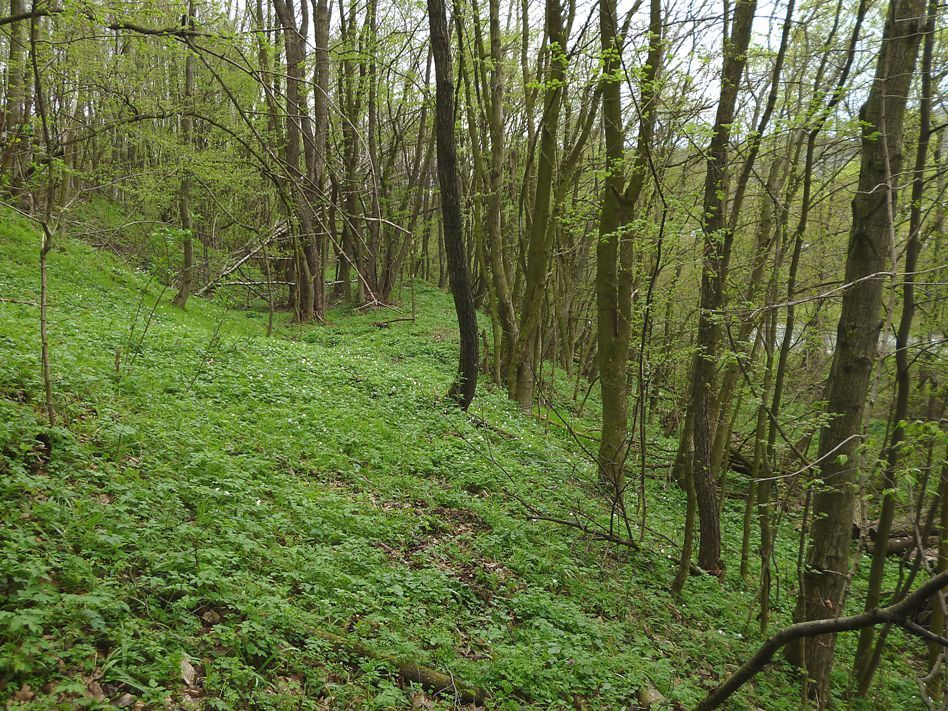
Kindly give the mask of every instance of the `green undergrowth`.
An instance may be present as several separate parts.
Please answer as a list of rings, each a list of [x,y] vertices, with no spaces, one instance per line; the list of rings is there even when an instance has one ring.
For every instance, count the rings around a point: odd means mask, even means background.
[[[604,520],[584,440],[568,431],[595,432],[596,395],[577,414],[572,383],[560,379],[556,412],[529,419],[485,381],[468,417],[441,399],[456,365],[457,340],[450,297],[432,287],[417,286],[417,321],[374,325],[400,313],[333,310],[326,325],[298,327],[279,313],[274,336],[265,337],[267,313],[191,298],[185,313],[170,307],[170,290],[103,251],[63,238],[49,255],[49,329],[58,427],[45,424],[38,352],[38,237],[29,224],[4,215],[0,230],[0,694],[11,706],[37,709],[106,707],[113,703],[148,708],[451,708],[451,695],[432,696],[399,680],[389,663],[332,649],[319,631],[346,636],[386,656],[418,662],[487,690],[490,708],[637,708],[643,688],[660,691],[668,708],[688,708],[758,645],[752,588],[731,571],[724,581],[693,576],[681,600],[670,595],[684,512],[683,495],[655,468],[646,481],[649,526],[640,551],[611,547],[558,524],[530,520],[521,501],[554,518],[582,509]],[[740,692],[732,708],[797,709],[799,682],[779,662]],[[887,662],[870,708],[897,707],[915,691],[905,669]],[[734,499],[724,509],[726,559],[736,561],[740,545],[741,503]],[[783,585],[795,566],[792,522],[787,544],[777,553]],[[789,620],[789,597],[777,595],[776,625]],[[656,437],[656,446],[673,450],[674,442]]]

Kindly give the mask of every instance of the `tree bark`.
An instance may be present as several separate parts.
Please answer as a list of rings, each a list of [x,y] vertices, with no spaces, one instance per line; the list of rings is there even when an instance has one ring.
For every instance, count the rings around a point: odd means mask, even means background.
[[[724,43],[724,61],[721,79],[721,92],[708,153],[703,206],[703,262],[700,306],[691,396],[691,407],[694,419],[694,449],[692,470],[696,494],[700,534],[698,565],[712,574],[722,571],[720,520],[712,463],[713,431],[717,409],[713,393],[720,337],[718,313],[724,302],[724,287],[730,252],[730,239],[725,225],[724,204],[725,179],[728,163],[728,147],[740,82],[744,69],[757,0],[737,0],[731,35]]]
[[[191,215],[191,179],[189,170],[186,166],[180,184],[178,200],[179,221],[183,234],[183,261],[180,286],[172,302],[176,307],[184,309],[191,293],[194,276],[194,266],[193,227]],[[191,47],[186,47],[185,68],[184,102],[188,109],[181,117],[182,141],[190,151],[192,147],[193,119],[191,113],[194,108],[190,106],[193,97],[194,81],[194,61]],[[191,0],[188,5],[187,19],[189,28],[193,29],[195,14],[195,3]]]
[[[331,17],[328,0],[312,0],[314,23],[314,51],[315,65],[314,70],[313,163],[311,167],[312,193],[311,199],[315,199],[315,193],[325,191],[326,173],[326,156],[329,127],[329,91],[330,75],[329,42]],[[313,299],[314,317],[320,320],[324,317],[326,305],[325,289],[324,256],[329,236],[324,220],[318,220],[319,226],[312,241],[314,254],[311,269],[313,276]],[[321,215],[325,218],[325,209]]]
[[[628,185],[625,186],[624,156],[625,132],[623,127],[620,87],[623,77],[621,66],[622,35],[618,31],[617,7],[614,0],[603,0],[600,4],[600,34],[604,60],[602,84],[602,108],[607,162],[596,251],[596,286],[599,366],[601,381],[602,427],[598,456],[600,478],[611,488],[611,495],[620,507],[625,485],[624,469],[628,448],[628,384],[627,370],[632,316],[632,297],[634,282],[634,247],[629,228],[645,183],[655,122],[656,78],[662,58],[662,20],[660,0],[652,0],[650,7],[649,48],[643,76],[635,157]]]
[[[837,617],[842,611],[848,582],[852,520],[856,490],[854,461],[872,365],[875,357],[879,333],[883,277],[872,277],[883,270],[890,248],[889,200],[894,202],[892,177],[901,171],[903,119],[924,19],[924,0],[891,0],[875,77],[861,116],[863,123],[860,172],[857,191],[852,203],[852,221],[844,282],[853,285],[844,292],[832,364],[827,385],[827,410],[833,419],[821,432],[819,447],[820,480],[813,498],[813,520],[802,591],[798,599],[795,620],[816,621]],[[807,638],[801,649],[809,679],[813,679],[812,693],[822,707],[829,703],[830,675],[834,657],[835,638],[832,634]]]
[[[939,533],[937,559],[935,569],[936,573],[941,574],[948,571],[948,448],[947,446],[940,471],[938,491],[939,519]],[[929,627],[936,634],[945,635],[946,631],[945,601],[940,597],[936,597],[933,601],[931,607],[931,621]],[[930,642],[928,652],[929,669],[937,663],[938,656],[943,652],[941,646]],[[942,690],[944,683],[944,673],[929,685],[928,691],[931,698],[937,698],[937,694]]]
[[[25,114],[27,89],[26,58],[26,50],[29,42],[26,31],[27,23],[21,21],[11,22],[9,33],[9,50],[6,71],[6,95],[4,103],[3,124],[0,129],[6,134],[2,156],[0,156],[0,178],[16,192],[22,180],[22,165],[29,142],[24,132],[27,118]],[[32,15],[26,9],[26,0],[10,0],[11,17],[24,16],[29,19]]]
[[[305,34],[308,28],[297,25],[293,0],[274,0],[274,7],[283,29],[286,63],[286,135],[285,158],[292,183],[289,187],[292,198],[295,223],[293,247],[297,277],[294,308],[296,320],[302,322],[316,319],[316,304],[314,286],[314,266],[320,264],[314,246],[314,213],[309,186],[311,179],[308,168],[304,173],[302,163],[314,150],[310,126],[303,73],[306,50]]]
[[[490,66],[490,85],[488,115],[488,125],[491,151],[488,178],[487,222],[488,230],[488,242],[487,249],[497,304],[497,309],[503,334],[500,358],[501,374],[506,374],[509,364],[511,351],[517,339],[518,332],[510,281],[504,257],[504,246],[502,216],[502,186],[504,151],[504,139],[503,135],[504,121],[503,105],[504,95],[503,54],[499,18],[499,0],[489,0]]]
[[[917,142],[912,187],[908,240],[905,255],[902,308],[896,338],[896,391],[894,408],[892,413],[893,429],[886,453],[886,464],[882,479],[883,502],[872,559],[865,605],[866,611],[876,607],[880,603],[890,533],[895,511],[896,476],[900,458],[900,445],[905,440],[904,421],[907,417],[911,384],[909,341],[915,310],[915,273],[922,244],[919,233],[922,219],[921,201],[923,196],[924,178],[931,124],[933,42],[937,7],[932,0],[927,15],[921,74],[921,97],[919,111],[919,136]],[[871,665],[874,631],[871,627],[863,630],[860,635],[855,659],[854,672],[857,683],[857,696],[864,697],[868,692],[875,668]]]
[[[454,81],[445,6],[443,0],[427,0],[432,50],[434,58],[436,85],[436,103],[435,114],[438,172],[441,200],[444,244],[450,284],[460,331],[460,351],[457,375],[449,394],[465,411],[473,400],[477,381],[478,357],[477,322],[463,237],[455,134]]]
[[[525,287],[518,337],[513,349],[508,374],[508,389],[510,397],[518,402],[522,410],[529,412],[533,402],[538,338],[541,324],[550,253],[552,248],[550,221],[558,139],[559,118],[565,84],[565,73],[568,62],[561,0],[546,0],[545,28],[549,58],[549,70],[546,83],[543,117],[541,121],[533,215],[528,237]]]

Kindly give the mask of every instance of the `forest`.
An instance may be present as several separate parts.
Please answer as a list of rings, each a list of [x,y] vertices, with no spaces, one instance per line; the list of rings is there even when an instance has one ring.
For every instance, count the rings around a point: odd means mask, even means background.
[[[948,155],[948,34],[941,0],[8,0],[0,8],[0,694],[6,709],[907,709],[948,710]]]

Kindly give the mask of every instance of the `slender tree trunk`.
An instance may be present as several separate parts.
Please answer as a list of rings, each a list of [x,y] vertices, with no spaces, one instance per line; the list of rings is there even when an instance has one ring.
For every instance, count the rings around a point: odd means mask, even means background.
[[[687,581],[691,571],[694,542],[694,536],[696,519],[697,499],[691,471],[691,457],[685,462],[682,474],[684,481],[684,486],[687,496],[686,513],[682,548],[677,573],[671,588],[673,594],[677,596],[681,593]],[[690,450],[685,451],[690,454]]]
[[[624,467],[627,449],[628,401],[626,372],[631,322],[632,247],[629,235],[622,233],[631,216],[630,206],[623,200],[624,171],[622,166],[625,140],[622,119],[618,69],[622,40],[617,34],[616,4],[614,0],[601,0],[600,5],[600,26],[604,59],[602,111],[606,146],[607,172],[604,182],[598,241],[596,246],[597,262],[596,286],[598,319],[598,352],[601,383],[602,427],[598,457],[600,478],[611,488],[610,495],[615,502],[619,502],[624,492]]]
[[[530,411],[533,401],[538,338],[543,312],[543,306],[552,241],[550,218],[552,210],[552,194],[555,176],[559,121],[568,60],[561,2],[557,0],[546,0],[545,27],[549,57],[549,69],[545,93],[543,119],[540,128],[539,154],[537,158],[536,187],[532,220],[528,238],[525,286],[518,337],[513,349],[508,377],[509,396],[516,400],[524,411]]]
[[[53,245],[54,198],[57,193],[54,173],[55,167],[53,157],[55,153],[54,134],[49,113],[47,96],[43,85],[38,54],[38,33],[41,17],[35,16],[30,20],[29,33],[29,55],[32,71],[37,112],[41,122],[41,126],[46,168],[45,198],[43,202],[43,218],[41,222],[42,232],[39,256],[40,266],[40,334],[41,362],[47,420],[51,428],[58,424],[53,396],[50,351],[48,333],[48,287],[47,270],[48,256]],[[36,5],[35,1],[32,7],[35,11]]]
[[[341,62],[340,91],[343,113],[340,120],[343,138],[344,178],[340,187],[343,194],[342,219],[342,239],[338,255],[338,270],[335,294],[350,303],[363,303],[365,295],[360,276],[357,272],[357,291],[352,291],[351,276],[354,264],[359,272],[360,256],[357,212],[358,208],[359,165],[361,153],[357,130],[361,108],[361,97],[360,84],[356,75],[356,63],[352,57],[357,54],[356,37],[356,2],[352,2],[347,17],[344,6],[340,5],[340,36],[346,56]]]
[[[938,495],[939,536],[937,558],[935,572],[939,574],[948,570],[948,447],[946,447],[945,454],[940,471]],[[937,595],[933,600],[931,607],[931,619],[930,628],[933,633],[944,636],[946,631],[945,599]],[[929,669],[933,668],[944,651],[942,645],[936,642],[930,642],[928,652]],[[944,670],[929,686],[927,690],[930,698],[938,698],[944,687],[945,673]]]
[[[9,31],[9,50],[6,71],[6,95],[4,103],[3,130],[6,135],[2,154],[0,154],[0,178],[3,184],[8,184],[14,193],[19,189],[22,178],[23,163],[29,146],[29,139],[25,131],[27,127],[26,105],[27,85],[26,63],[28,42],[26,22],[12,22]],[[27,0],[10,0],[10,15],[15,16],[26,12]]]
[[[504,93],[503,56],[499,17],[499,0],[489,0],[490,61],[490,85],[488,119],[491,152],[490,158],[487,208],[488,242],[487,249],[497,302],[497,309],[503,334],[502,350],[499,356],[502,375],[506,375],[510,359],[510,352],[516,343],[518,330],[509,275],[504,257],[504,246],[502,212],[502,186],[504,154],[504,115],[503,111]]]
[[[368,0],[366,22],[367,30],[367,45],[364,49],[369,55],[367,77],[368,86],[367,109],[368,116],[366,134],[370,173],[368,182],[371,188],[370,203],[371,216],[368,222],[368,241],[365,252],[365,268],[362,276],[368,281],[370,291],[374,293],[378,292],[378,256],[381,227],[381,208],[379,199],[380,181],[380,165],[378,153],[378,109],[377,44],[377,0]]]
[[[760,540],[759,619],[761,632],[766,634],[770,617],[771,566],[775,537],[773,507],[776,487],[772,475],[772,470],[768,465],[769,445],[767,424],[769,419],[766,404],[773,383],[777,324],[777,309],[771,309],[764,321],[764,346],[766,354],[765,369],[755,433],[754,459],[752,465],[752,478],[757,482],[757,509],[760,533]],[[776,242],[774,246],[774,264],[768,288],[767,301],[772,304],[776,301],[784,247],[783,238],[788,212],[787,204],[789,200],[785,199],[777,221]]]
[[[191,293],[194,276],[194,256],[193,227],[191,215],[191,178],[188,167],[184,167],[184,172],[181,180],[178,197],[179,223],[184,234],[183,241],[183,263],[179,288],[172,303],[183,310]],[[190,151],[192,147],[193,120],[190,112],[194,88],[194,59],[189,47],[185,59],[184,102],[190,109],[183,114],[181,120],[182,140]],[[188,25],[193,28],[195,15],[195,3],[191,0],[188,5]]]
[[[274,0],[274,7],[283,29],[286,58],[286,141],[285,158],[292,183],[289,187],[295,221],[293,248],[295,262],[296,282],[294,310],[296,320],[302,322],[311,321],[316,318],[315,280],[314,267],[320,263],[314,248],[315,233],[311,183],[313,177],[309,168],[303,171],[302,164],[311,165],[316,147],[310,124],[303,72],[306,49],[305,35],[308,31],[308,15],[304,12],[302,23],[298,27],[293,0]]]
[[[717,409],[713,392],[720,337],[718,313],[724,302],[724,287],[730,252],[731,235],[725,226],[724,205],[725,178],[728,162],[728,145],[756,7],[756,0],[738,0],[735,6],[734,19],[730,38],[724,41],[724,63],[721,79],[721,93],[709,148],[704,193],[703,216],[703,261],[700,308],[691,396],[691,408],[694,413],[694,450],[692,472],[695,487],[700,527],[699,566],[710,572],[719,574],[722,570],[720,521],[715,480],[712,465],[713,431]]]
[[[314,79],[314,119],[313,123],[314,145],[314,164],[312,168],[313,193],[310,200],[315,200],[315,192],[324,190],[326,181],[326,154],[329,129],[329,90],[330,76],[329,41],[331,16],[328,0],[312,0],[314,21],[315,58]],[[311,267],[313,274],[313,298],[314,316],[321,321],[326,309],[324,261],[327,238],[331,236],[324,220],[320,220],[320,226],[313,240],[314,258]],[[325,209],[321,213],[325,217]]]

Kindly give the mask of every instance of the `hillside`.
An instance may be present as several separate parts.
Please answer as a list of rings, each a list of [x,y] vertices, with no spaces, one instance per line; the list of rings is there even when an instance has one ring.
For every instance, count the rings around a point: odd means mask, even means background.
[[[731,571],[723,581],[694,575],[680,601],[668,593],[680,541],[685,499],[657,462],[648,479],[648,529],[640,550],[616,548],[560,524],[532,520],[524,502],[548,517],[569,519],[582,509],[607,526],[582,433],[595,432],[596,392],[581,414],[564,379],[556,411],[531,420],[484,378],[469,415],[441,400],[456,365],[457,336],[450,296],[430,286],[417,286],[417,322],[375,323],[405,313],[330,311],[326,325],[294,326],[281,314],[272,337],[265,337],[267,313],[193,298],[184,312],[170,306],[168,289],[110,255],[64,237],[50,255],[50,331],[54,388],[61,427],[44,425],[38,352],[37,237],[28,224],[5,215],[0,225],[0,587],[0,695],[14,708],[433,708],[465,704],[464,689],[480,689],[487,708],[688,708],[759,644],[753,610],[754,590]],[[797,708],[798,681],[779,663],[742,690],[731,708]],[[901,662],[886,663],[866,708],[897,708],[915,692]],[[420,664],[458,681],[457,693],[426,690],[407,681],[399,663]],[[724,507],[725,546],[732,560],[740,550],[740,501]],[[777,558],[780,576],[796,565],[792,521]],[[774,602],[776,626],[788,621],[792,600],[781,593]],[[839,687],[845,686],[847,667],[838,665]],[[897,640],[886,652],[898,656],[903,643]],[[557,412],[579,433],[574,439]]]

